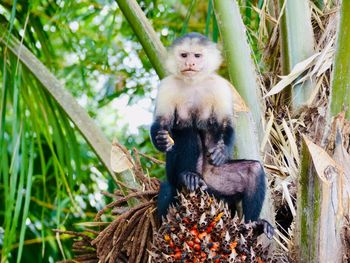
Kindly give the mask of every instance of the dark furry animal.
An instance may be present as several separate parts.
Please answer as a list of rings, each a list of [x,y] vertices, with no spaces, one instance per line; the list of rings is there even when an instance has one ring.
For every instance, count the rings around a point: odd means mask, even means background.
[[[217,197],[226,201],[234,213],[237,200],[242,200],[245,221],[257,221],[264,201],[266,187],[264,169],[258,161],[250,160],[231,160],[234,142],[233,113],[233,100],[232,87],[230,83],[215,73],[221,62],[221,57],[216,45],[200,34],[192,33],[175,40],[169,51],[169,55],[166,64],[171,75],[161,81],[157,98],[154,121],[151,127],[151,134],[152,142],[158,150],[166,153],[166,167],[167,181],[162,183],[158,199],[158,212],[160,217],[165,216],[169,205],[175,201],[176,193],[184,187],[192,191],[202,187]]]

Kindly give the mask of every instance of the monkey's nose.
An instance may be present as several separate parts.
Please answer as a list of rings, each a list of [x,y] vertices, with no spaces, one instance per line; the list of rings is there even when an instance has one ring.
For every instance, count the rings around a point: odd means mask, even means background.
[[[195,65],[195,63],[186,63],[186,66],[191,68],[192,67],[196,66]]]
[[[186,61],[186,66],[188,67],[192,67],[196,66],[196,62],[191,59],[190,59]]]

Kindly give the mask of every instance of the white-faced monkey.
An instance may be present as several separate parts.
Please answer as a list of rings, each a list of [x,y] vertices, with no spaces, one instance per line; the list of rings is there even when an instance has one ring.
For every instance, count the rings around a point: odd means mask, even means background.
[[[151,127],[151,134],[152,142],[159,151],[166,152],[166,167],[167,181],[162,183],[158,199],[158,212],[160,216],[165,216],[169,205],[175,201],[177,191],[184,187],[192,191],[202,186],[209,192],[228,203],[230,208],[234,213],[237,200],[242,200],[243,212],[246,222],[258,220],[265,196],[266,186],[264,172],[260,162],[252,160],[231,160],[234,140],[233,115],[233,100],[232,87],[229,82],[215,73],[222,61],[221,55],[216,45],[203,35],[196,33],[191,33],[175,40],[169,50],[166,65],[170,75],[161,81],[156,102],[154,121]],[[268,235],[272,237],[273,231],[272,226],[264,220],[260,220],[261,226]]]

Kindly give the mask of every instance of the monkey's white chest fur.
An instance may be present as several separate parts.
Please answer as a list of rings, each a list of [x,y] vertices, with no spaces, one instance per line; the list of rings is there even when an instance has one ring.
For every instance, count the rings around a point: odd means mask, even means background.
[[[214,117],[219,122],[233,118],[233,110],[232,91],[230,86],[226,80],[214,74],[199,82],[193,83],[187,83],[180,79],[173,76],[170,76],[161,81],[161,82],[156,103],[155,118],[160,118],[167,123],[171,123],[175,117],[180,121],[184,123],[189,122],[195,117],[197,121],[206,121],[210,118]]]

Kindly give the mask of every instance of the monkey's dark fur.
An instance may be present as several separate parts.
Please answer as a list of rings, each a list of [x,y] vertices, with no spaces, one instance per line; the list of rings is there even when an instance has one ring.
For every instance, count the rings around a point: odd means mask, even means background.
[[[211,128],[205,128],[189,127],[183,128],[175,126],[169,129],[170,135],[173,139],[175,143],[171,150],[166,153],[166,168],[167,180],[161,184],[161,188],[158,199],[158,212],[160,216],[165,216],[169,205],[174,202],[177,190],[181,190],[182,186],[193,190],[198,187],[205,184],[207,187],[207,191],[217,197],[226,201],[233,212],[235,211],[236,202],[242,199],[243,211],[246,221],[256,221],[259,216],[265,196],[265,175],[262,166],[258,161],[248,160],[230,160],[229,155],[232,151],[234,131],[232,126],[227,126],[223,133],[219,132],[215,127]],[[219,166],[215,166],[207,155],[208,153],[207,145],[217,144],[222,138],[226,147],[225,162]],[[162,128],[159,122],[156,119],[151,128],[151,133],[152,141],[158,150],[164,151],[164,148],[157,144],[156,135]],[[189,177],[186,183],[185,176]],[[209,136],[211,141],[207,141]]]
[[[234,139],[232,93],[232,86],[214,72],[220,64],[221,58],[215,45],[205,37],[199,34],[189,34],[174,41],[169,56],[178,63],[166,63],[173,66],[169,71],[173,74],[161,81],[160,90],[158,95],[154,121],[151,127],[151,139],[157,149],[166,153],[166,170],[167,180],[162,183],[158,199],[158,212],[160,217],[165,216],[169,205],[175,202],[177,192],[184,187],[192,191],[200,187],[204,188],[215,196],[227,202],[233,213],[235,212],[236,202],[242,199],[245,222],[258,220],[265,196],[266,187],[264,169],[258,161],[250,160],[231,160],[233,149]],[[198,45],[198,50],[205,50],[199,56],[197,50]],[[263,224],[264,228],[271,225]],[[213,61],[205,61],[210,59],[211,55]],[[196,67],[197,60],[200,66]],[[269,231],[273,233],[272,226]],[[212,65],[206,67],[206,63]],[[174,67],[183,67],[179,69]]]

